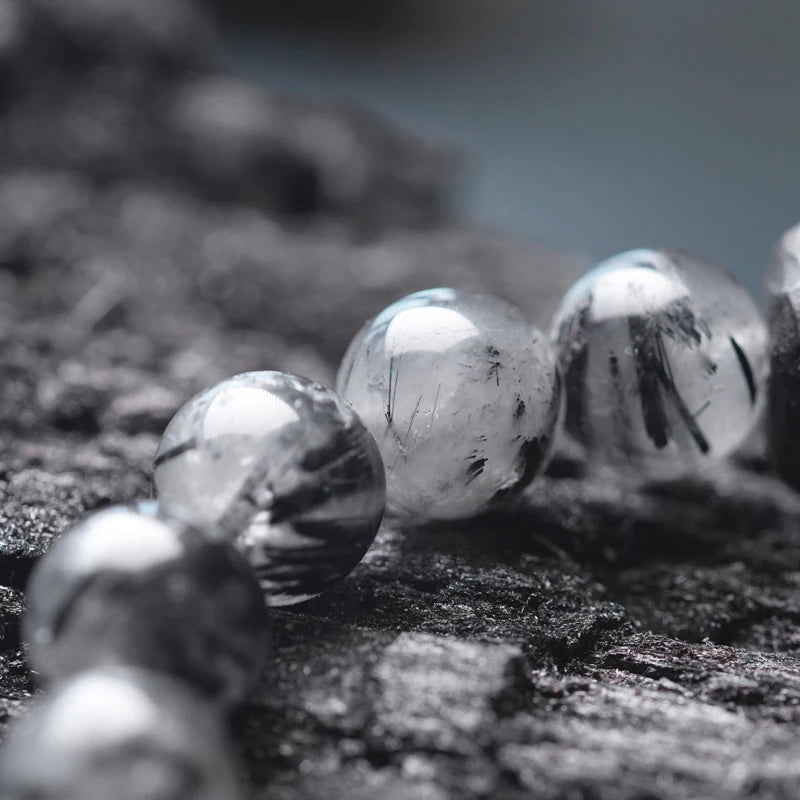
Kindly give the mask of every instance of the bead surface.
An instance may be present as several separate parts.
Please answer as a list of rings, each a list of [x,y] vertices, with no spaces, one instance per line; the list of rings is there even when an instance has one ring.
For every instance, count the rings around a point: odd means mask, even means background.
[[[36,566],[28,586],[28,609],[22,624],[32,666],[45,680],[61,678],[92,666],[111,664],[144,667],[175,675],[223,703],[242,700],[262,672],[269,644],[266,613],[261,592],[246,562],[228,543],[212,541],[172,511],[152,502],[133,506],[116,506],[92,515],[58,540]]]
[[[766,282],[770,338],[770,357],[771,373],[767,431],[770,458],[780,476],[796,489],[800,489],[800,449],[797,445],[800,428],[800,225],[786,232],[777,245],[772,267]]]
[[[209,707],[173,679],[143,671],[117,668],[87,671],[51,691],[12,730],[0,762],[0,796],[5,800],[187,800],[236,800],[242,797],[236,771],[225,748],[217,722]]]
[[[467,518],[485,511],[504,498],[524,488],[547,463],[559,417],[560,385],[552,349],[545,336],[531,326],[516,307],[496,298],[442,288],[415,293],[392,304],[365,325],[352,342],[342,362],[337,381],[338,391],[352,403],[380,446],[387,472],[387,499],[391,512],[419,520]]]
[[[768,370],[766,326],[759,309],[743,288],[725,270],[678,251],[633,250],[614,257],[594,268],[568,291],[556,315],[553,334],[561,362],[567,400],[566,426],[569,433],[584,445],[591,460],[623,466],[671,467],[687,465],[705,457],[724,457],[736,449],[754,428],[763,409]]]
[[[254,569],[271,606],[297,603],[324,592],[354,568],[370,546],[379,527],[385,504],[385,475],[377,446],[352,409],[332,392],[315,382],[277,372],[252,372],[230,378],[193,398],[177,413],[165,431],[155,459],[154,487],[159,497],[190,509],[198,518],[217,525],[245,555]]]

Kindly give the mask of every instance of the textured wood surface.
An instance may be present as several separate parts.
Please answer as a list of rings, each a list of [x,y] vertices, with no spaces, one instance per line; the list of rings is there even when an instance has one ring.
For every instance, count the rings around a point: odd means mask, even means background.
[[[35,559],[67,526],[95,507],[148,495],[151,460],[161,430],[178,406],[198,389],[244,369],[280,368],[329,382],[345,345],[364,318],[404,292],[440,284],[487,290],[517,302],[544,328],[553,302],[584,266],[577,261],[463,226],[446,219],[451,157],[362,113],[270,95],[214,71],[213,32],[191,6],[177,0],[1,0],[0,13],[0,366],[0,723],[22,714],[34,688],[17,633],[26,578]],[[407,530],[388,520],[362,566],[334,592],[295,609],[275,613],[275,659],[250,703],[232,718],[230,728],[257,798],[675,798],[797,797],[800,782],[800,498],[768,474],[757,440],[742,457],[700,475],[649,484],[584,473],[578,454],[562,448],[548,473],[506,514],[459,525]]]

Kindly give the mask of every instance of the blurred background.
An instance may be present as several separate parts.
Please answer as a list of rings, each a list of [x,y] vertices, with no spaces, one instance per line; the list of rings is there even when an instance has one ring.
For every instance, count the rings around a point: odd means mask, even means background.
[[[266,85],[311,98],[343,99],[371,108],[404,128],[453,144],[464,158],[455,203],[460,213],[477,222],[596,259],[636,246],[680,245],[727,265],[757,293],[776,237],[800,219],[800,159],[798,155],[800,63],[800,4],[793,0],[673,0],[667,4],[637,0],[494,0],[405,0],[273,3],[217,0],[225,33],[224,56],[230,70]]]

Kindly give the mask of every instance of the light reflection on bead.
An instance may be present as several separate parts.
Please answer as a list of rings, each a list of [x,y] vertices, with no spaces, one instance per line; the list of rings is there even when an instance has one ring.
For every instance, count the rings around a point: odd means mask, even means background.
[[[151,502],[132,506],[118,506],[96,513],[65,534],[37,564],[28,586],[29,604],[23,626],[32,666],[46,681],[65,677],[89,667],[110,664],[145,667],[175,675],[201,691],[226,703],[243,700],[261,673],[268,651],[268,628],[262,594],[247,564],[230,544],[211,540],[175,512]]]
[[[211,709],[176,681],[140,670],[108,668],[85,672],[50,691],[29,714],[14,725],[0,761],[0,796],[5,800],[166,800],[239,800],[242,796],[235,769],[226,750],[217,719]]]
[[[736,449],[754,428],[764,405],[768,372],[766,327],[759,309],[743,288],[722,269],[678,251],[635,250],[615,256],[589,272],[568,291],[556,315],[553,334],[565,381],[568,432],[586,447],[591,460],[638,468],[685,465],[706,457],[724,457]]]
[[[552,349],[545,336],[532,327],[518,309],[500,299],[447,289],[434,289],[413,294],[394,303],[368,322],[354,339],[342,361],[337,381],[338,391],[352,403],[378,443],[386,466],[388,504],[392,512],[419,520],[465,518],[481,513],[524,488],[548,461],[560,410],[560,387]]]
[[[166,429],[155,458],[154,488],[160,498],[187,508],[200,520],[216,525],[245,555],[256,572],[268,602],[273,605],[295,604],[326,591],[355,567],[373,541],[383,514],[385,499],[384,469],[374,441],[351,408],[331,391],[315,382],[277,372],[252,372],[230,378],[193,398],[177,413]]]

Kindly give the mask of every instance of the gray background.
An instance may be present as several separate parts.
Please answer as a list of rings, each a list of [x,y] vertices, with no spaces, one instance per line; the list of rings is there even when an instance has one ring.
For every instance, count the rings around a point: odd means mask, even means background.
[[[633,246],[681,245],[730,266],[757,294],[774,239],[800,219],[800,164],[796,149],[800,120],[797,92],[800,81],[800,4],[793,0],[670,0],[606,0],[599,2],[440,0],[433,2],[386,3],[379,13],[355,3],[339,4],[323,18],[313,3],[300,4],[306,18],[229,19],[225,58],[232,69],[271,86],[312,97],[343,98],[370,107],[407,128],[456,144],[465,158],[457,199],[460,211],[481,223],[598,259]]]

